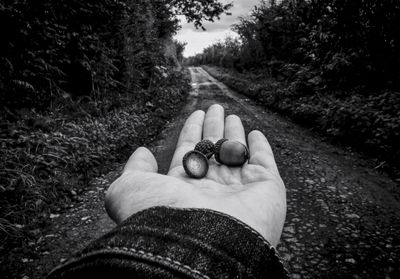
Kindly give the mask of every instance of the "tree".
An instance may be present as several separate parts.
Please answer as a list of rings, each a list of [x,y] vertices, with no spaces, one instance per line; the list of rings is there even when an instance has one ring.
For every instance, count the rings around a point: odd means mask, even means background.
[[[84,1],[76,0],[54,0],[32,1],[13,0],[0,3],[0,48],[4,51],[0,52],[0,62],[3,66],[0,70],[0,103],[8,108],[33,107],[44,109],[52,108],[55,100],[68,95],[73,97],[88,96],[95,99],[101,99],[114,94],[147,87],[154,67],[165,63],[163,56],[162,41],[170,39],[179,29],[178,15],[183,15],[198,28],[202,27],[202,21],[213,21],[230,8],[232,4],[224,5],[217,0],[91,0]]]
[[[216,0],[166,0],[166,6],[173,11],[174,15],[184,15],[188,22],[193,22],[196,28],[200,28],[204,29],[202,22],[204,20],[213,22],[215,19],[219,19],[221,14],[226,13],[233,5],[232,3],[226,4],[225,5]]]

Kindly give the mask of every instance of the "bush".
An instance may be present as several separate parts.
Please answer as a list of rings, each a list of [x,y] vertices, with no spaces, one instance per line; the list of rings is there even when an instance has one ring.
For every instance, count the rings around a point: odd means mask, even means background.
[[[399,30],[400,8],[397,1],[329,0],[292,0],[274,1],[264,1],[253,9],[250,16],[242,20],[233,27],[240,37],[232,43],[231,39],[212,45],[202,53],[186,60],[187,64],[210,65],[227,68],[227,71],[208,67],[208,71],[234,89],[255,99],[273,109],[291,116],[298,121],[314,127],[322,132],[370,153],[392,165],[397,166],[396,158],[399,154],[399,144],[400,140],[398,130],[400,119],[398,115],[400,83],[400,34]],[[222,56],[227,53],[235,55]]]
[[[212,21],[230,8],[230,4],[224,5],[215,0],[151,0],[126,1],[122,0],[60,0],[26,1],[17,0],[0,2],[0,65],[0,154],[2,159],[0,163],[0,236],[7,236],[7,240],[21,240],[21,233],[47,219],[49,212],[70,199],[72,194],[86,186],[89,180],[103,171],[112,161],[123,160],[139,144],[157,134],[162,126],[180,106],[189,88],[189,82],[182,73],[171,70],[180,67],[184,45],[171,39],[179,28],[178,14],[183,15],[197,27],[201,27],[204,20]],[[3,241],[9,246],[11,241]]]
[[[290,116],[298,122],[311,127],[342,142],[349,144],[355,148],[377,157],[387,163],[393,169],[398,172],[397,159],[400,155],[400,93],[387,90],[367,96],[355,93],[342,95],[334,94],[321,97],[317,94],[299,92],[297,81],[277,83],[275,80],[260,78],[253,74],[240,74],[235,71],[206,66],[203,68],[213,76],[226,84],[233,89],[258,101],[270,108]]]
[[[272,76],[279,76],[283,71],[287,75],[286,66],[296,64],[303,66],[310,71],[319,73],[320,85],[330,90],[362,88],[372,94],[387,89],[400,91],[400,71],[397,66],[400,62],[400,34],[399,30],[400,7],[395,0],[384,1],[376,0],[367,1],[359,0],[318,0],[314,1],[298,0],[286,0],[282,1],[262,1],[260,5],[254,8],[249,17],[243,19],[232,28],[238,33],[239,38],[233,41],[229,38],[211,46],[202,53],[187,60],[187,64],[203,65],[211,64],[216,66],[233,68],[240,72],[244,70],[264,69],[269,70]]]
[[[39,223],[48,220],[49,215],[55,208],[68,204],[75,194],[83,190],[88,184],[90,180],[107,170],[112,162],[124,162],[135,148],[151,140],[178,109],[185,99],[190,88],[188,77],[179,72],[170,71],[165,68],[165,75],[158,78],[157,82],[158,86],[147,92],[148,98],[145,103],[139,103],[131,98],[126,106],[112,111],[99,117],[88,116],[83,119],[74,120],[63,114],[50,114],[26,113],[25,118],[15,122],[3,122],[0,132],[0,155],[2,159],[0,163],[0,229],[1,237],[7,237],[9,245]]]
[[[54,103],[67,96],[72,96],[74,100],[82,96],[89,97],[96,101],[106,98],[119,98],[119,93],[135,94],[142,89],[149,89],[155,66],[169,66],[169,61],[166,52],[166,46],[179,28],[178,13],[185,16],[199,28],[203,20],[212,20],[229,9],[230,5],[224,5],[215,0],[197,0],[193,1],[181,0],[138,0],[134,1],[114,0],[58,0],[26,1],[16,0],[0,2],[0,50],[0,62],[2,66],[0,70],[0,110],[6,107],[11,110],[23,108],[35,108],[44,111],[53,109]]]

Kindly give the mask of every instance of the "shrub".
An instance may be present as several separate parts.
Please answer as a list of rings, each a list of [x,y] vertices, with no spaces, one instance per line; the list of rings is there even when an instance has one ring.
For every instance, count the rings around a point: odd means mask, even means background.
[[[166,76],[161,76],[157,82],[158,86],[147,92],[148,98],[146,103],[136,103],[133,99],[129,100],[130,105],[111,111],[99,117],[88,116],[84,119],[71,119],[63,114],[44,114],[32,113],[26,114],[25,118],[15,122],[3,122],[0,132],[0,155],[2,159],[0,163],[0,233],[2,237],[7,236],[10,241],[17,238],[40,222],[48,220],[50,212],[70,201],[74,193],[82,191],[88,184],[90,180],[107,170],[112,162],[124,162],[137,146],[147,142],[155,135],[179,108],[186,97],[190,87],[188,78],[181,73],[165,69]]]
[[[34,108],[44,111],[53,109],[54,103],[69,95],[76,99],[87,95],[96,101],[106,98],[119,98],[119,93],[134,94],[149,87],[155,66],[168,66],[168,59],[165,54],[165,45],[179,29],[177,14],[181,14],[200,28],[203,20],[213,20],[232,6],[224,5],[215,0],[197,0],[193,1],[181,0],[138,0],[134,1],[116,0],[58,0],[27,1],[17,0],[14,1],[3,1],[0,5],[0,32],[2,39],[0,43],[0,62],[2,66],[0,70],[0,111],[4,106],[9,109]]]
[[[231,70],[205,66],[204,69],[216,78],[226,83],[229,87],[258,101],[270,108],[290,116],[298,122],[311,127],[335,139],[348,144],[359,150],[364,151],[386,162],[393,171],[398,172],[397,159],[400,154],[400,93],[388,90],[367,96],[355,93],[342,95],[334,94],[321,97],[316,94],[307,94],[300,92],[297,85],[298,81],[277,83],[276,81],[259,78],[253,74],[240,74]],[[258,88],[256,95],[254,88]]]

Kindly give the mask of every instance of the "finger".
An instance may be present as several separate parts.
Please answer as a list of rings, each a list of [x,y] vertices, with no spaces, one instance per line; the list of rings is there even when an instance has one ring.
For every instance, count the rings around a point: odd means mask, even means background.
[[[230,115],[226,118],[225,123],[225,129],[224,138],[231,140],[239,141],[240,142],[246,146],[247,146],[246,141],[244,128],[241,120],[238,116],[234,115]]]
[[[273,153],[271,147],[263,133],[259,131],[252,131],[248,136],[250,155],[249,163],[251,164],[263,166],[264,168],[276,171],[278,170],[275,161]]]
[[[214,143],[223,138],[224,132],[224,108],[220,105],[216,104],[211,106],[210,107],[207,112],[205,117],[203,129],[203,139],[207,139],[212,141]]]
[[[199,110],[192,113],[186,121],[181,131],[179,139],[176,148],[172,161],[171,160],[170,170],[182,165],[182,160],[184,156],[188,151],[193,150],[195,146],[201,139],[204,119],[205,115],[204,111]]]
[[[158,167],[157,162],[153,154],[147,148],[143,147],[139,147],[130,157],[124,168],[124,172],[138,171],[151,172],[156,172],[158,171]]]

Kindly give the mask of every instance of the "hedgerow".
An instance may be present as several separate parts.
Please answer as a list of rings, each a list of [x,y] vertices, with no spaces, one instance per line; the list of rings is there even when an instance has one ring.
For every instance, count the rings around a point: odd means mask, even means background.
[[[270,108],[289,116],[293,119],[337,140],[349,144],[358,150],[365,152],[378,158],[388,167],[398,173],[399,171],[397,162],[400,155],[400,92],[386,90],[373,95],[367,96],[359,94],[351,94],[322,96],[299,89],[297,82],[278,81],[274,78],[267,78],[263,75],[257,75],[253,73],[239,73],[235,71],[216,67],[204,66],[204,69],[216,78],[222,81],[233,89],[258,101]]]
[[[212,21],[232,5],[224,5],[215,0],[86,0],[46,0],[40,1],[12,0],[0,2],[0,105],[0,214],[0,251],[6,245],[10,246],[13,240],[21,241],[30,229],[47,220],[50,212],[63,204],[88,185],[88,181],[106,169],[109,163],[125,159],[136,146],[150,140],[179,107],[185,97],[189,84],[184,74],[172,69],[179,69],[184,45],[171,39],[180,27],[177,15],[183,15],[197,27],[201,27],[204,20]]]
[[[228,9],[231,5],[223,5],[214,0],[166,0],[89,0],[85,1],[75,0],[47,0],[37,1],[14,0],[0,2],[0,47],[1,51],[0,56],[0,114],[6,106],[10,111],[26,107],[44,110],[53,109],[56,102],[70,96],[75,99],[84,96],[88,96],[97,101],[106,98],[119,98],[119,94],[136,94],[141,89],[148,89],[156,66],[165,66],[170,62],[165,52],[165,46],[174,44],[172,37],[179,28],[178,14],[184,15],[191,22],[200,27],[203,20],[212,20]]]
[[[234,68],[239,71],[245,70],[266,69],[273,76],[280,75],[287,70],[287,66],[296,65],[302,68],[303,73],[320,82],[316,85],[330,89],[352,89],[357,88],[371,94],[383,89],[400,90],[399,54],[400,50],[400,6],[397,0],[389,0],[385,1],[375,0],[366,1],[362,0],[289,0],[277,1],[263,1],[251,11],[250,16],[241,19],[232,29],[240,36],[236,39],[228,38],[205,49],[202,53],[188,59],[188,64],[211,64],[222,67]]]
[[[284,113],[324,133],[369,153],[383,161],[381,165],[397,166],[400,139],[399,135],[400,77],[400,24],[400,6],[398,1],[362,0],[287,0],[279,1],[270,0],[263,1],[252,10],[249,16],[241,19],[232,29],[238,33],[238,38],[228,38],[205,49],[202,53],[187,59],[186,63],[192,65],[211,65],[228,69],[227,74],[221,69],[207,69],[233,88],[261,102],[271,108]]]
[[[69,119],[66,115],[53,113],[45,114],[31,113],[15,123],[5,122],[0,132],[0,155],[2,159],[0,163],[0,235],[8,240],[7,246],[22,236],[29,235],[29,231],[40,223],[46,223],[49,219],[49,215],[56,209],[70,203],[73,196],[85,189],[91,179],[109,169],[112,163],[125,161],[134,149],[142,144],[147,144],[157,133],[168,119],[178,110],[185,99],[189,90],[189,80],[179,72],[165,72],[165,76],[158,79],[158,87],[151,92],[147,92],[152,98],[139,103],[135,102],[119,108],[99,117],[88,116],[84,119]],[[30,122],[33,118],[37,122]]]

